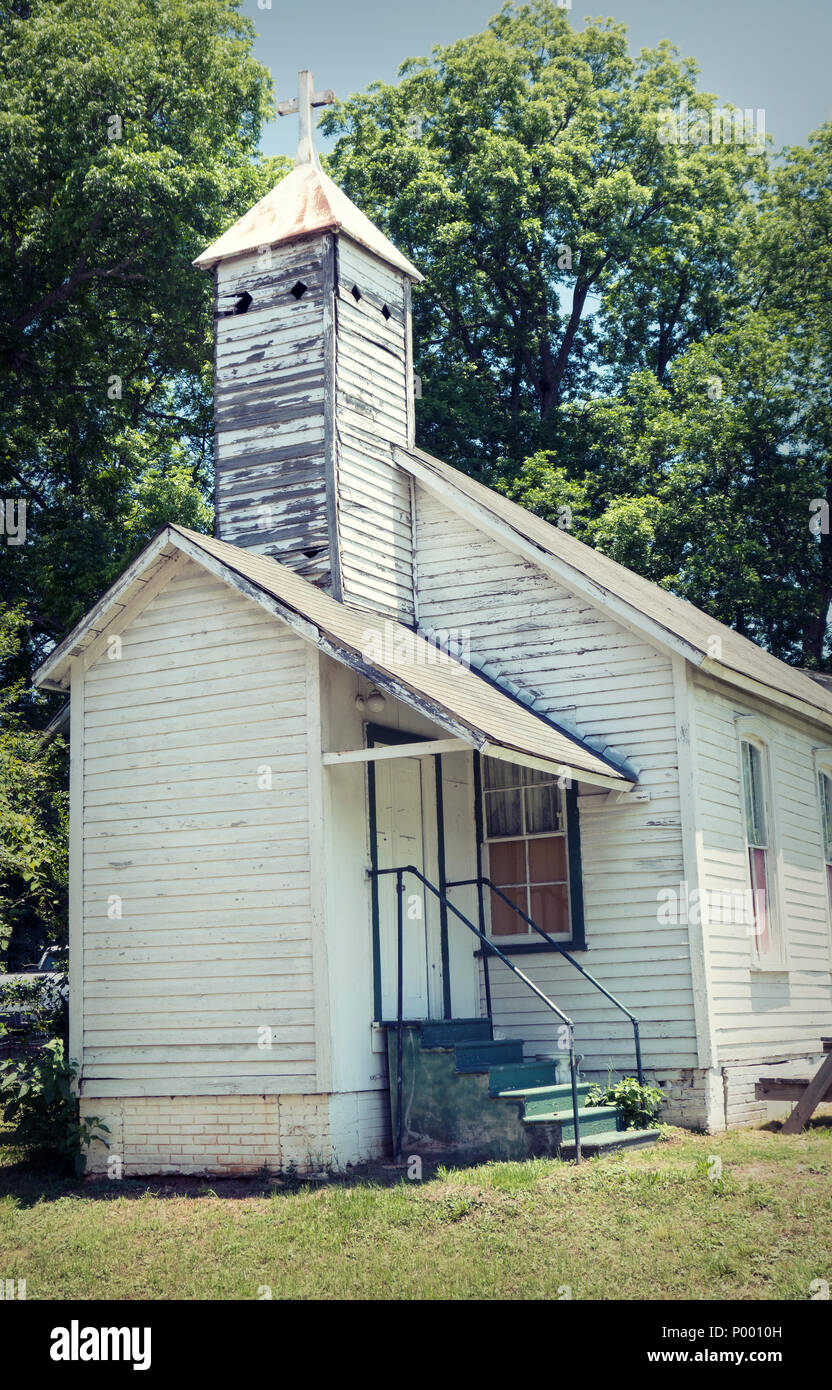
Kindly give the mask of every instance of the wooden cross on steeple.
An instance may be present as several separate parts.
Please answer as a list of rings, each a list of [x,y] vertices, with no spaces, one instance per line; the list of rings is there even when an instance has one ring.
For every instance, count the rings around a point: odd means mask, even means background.
[[[276,108],[279,115],[283,116],[297,113],[299,117],[299,140],[294,166],[318,163],[313,143],[313,127],[312,108],[334,104],[336,98],[332,90],[315,93],[312,72],[308,69],[300,72],[298,76],[298,98],[279,103]]]

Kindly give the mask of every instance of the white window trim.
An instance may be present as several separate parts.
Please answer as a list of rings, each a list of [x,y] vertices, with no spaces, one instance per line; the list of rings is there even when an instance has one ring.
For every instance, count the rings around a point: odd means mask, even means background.
[[[825,833],[819,780],[821,772],[832,778],[832,746],[821,746],[813,748],[814,786],[820,835],[820,858],[823,874],[823,890],[826,907],[827,932],[827,967],[832,972],[832,901],[827,880],[825,850]]]
[[[490,844],[503,843],[520,839],[525,841],[561,836],[565,841],[567,908],[569,927],[569,935],[553,935],[552,939],[565,947],[574,942],[574,930],[572,924],[572,891],[569,873],[569,830],[565,793],[555,776],[553,781],[557,784],[563,825],[563,831],[548,831],[499,836],[489,836],[487,825],[486,793],[489,789],[485,787],[485,778],[481,779],[483,846],[488,862],[487,877],[491,877],[490,868]],[[498,946],[509,945],[543,944],[543,938],[529,927],[525,932],[508,935],[495,935],[492,930],[491,917],[491,892],[487,889],[484,895],[486,910],[486,935]],[[528,864],[528,848],[526,852]]]
[[[778,784],[774,729],[766,719],[750,714],[737,714],[735,718],[739,782],[739,799],[743,842],[745,846],[744,863],[744,877],[749,891],[751,887],[747,838],[743,754],[742,744],[747,741],[757,744],[764,752],[766,783],[766,807],[769,826],[770,883],[769,926],[772,948],[767,958],[759,959],[756,954],[753,937],[748,937],[749,967],[753,973],[783,973],[789,971],[789,957],[786,906],[784,895],[784,861],[777,800],[775,790]]]

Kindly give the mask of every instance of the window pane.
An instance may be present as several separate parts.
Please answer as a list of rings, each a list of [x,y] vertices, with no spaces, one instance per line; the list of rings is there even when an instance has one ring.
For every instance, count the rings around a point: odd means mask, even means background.
[[[751,745],[744,741],[741,746],[743,777],[743,786],[746,829],[746,839],[749,845],[754,843],[755,837],[753,818],[753,802],[751,764]]]
[[[554,782],[547,785],[528,787],[524,793],[526,801],[526,830],[530,835],[548,831],[562,830],[560,799],[559,790]]]
[[[531,884],[561,882],[566,880],[566,845],[564,836],[554,836],[541,839],[533,839],[528,842],[529,854],[529,880]]]
[[[509,836],[522,834],[522,821],[521,790],[517,790],[491,791],[485,793],[486,823],[488,836]]]
[[[514,764],[501,759],[496,759],[485,757],[483,761],[483,774],[484,786],[489,789],[512,787],[522,785],[521,769]]]
[[[768,846],[767,834],[764,783],[764,767],[762,750],[755,745],[745,741],[743,745],[744,755],[744,786],[746,813],[746,828],[748,844],[763,847]]]
[[[526,885],[526,840],[496,841],[489,846],[489,876],[496,885],[501,886],[508,884]]]
[[[768,878],[767,869],[767,854],[764,849],[750,848],[749,855],[753,901],[753,917],[755,928],[755,947],[758,955],[763,956],[769,952],[771,945],[769,926]]]
[[[832,863],[832,778],[827,774],[821,773],[819,777],[824,834],[824,852],[827,863]]]
[[[557,780],[552,772],[546,772],[531,768],[522,768],[522,778],[524,785],[531,785],[545,783],[552,783]]]
[[[530,916],[542,929],[552,935],[569,936],[570,929],[568,907],[568,891],[565,884],[545,887],[532,887],[530,892],[531,906]]]
[[[491,931],[494,936],[520,935],[525,936],[529,931],[527,924],[515,911],[496,894],[491,892]],[[506,897],[523,911],[527,911],[526,888],[510,888],[503,890]]]

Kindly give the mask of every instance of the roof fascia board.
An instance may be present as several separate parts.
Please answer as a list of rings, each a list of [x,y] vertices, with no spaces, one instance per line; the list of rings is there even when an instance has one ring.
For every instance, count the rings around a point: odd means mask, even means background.
[[[704,656],[699,650],[574,568],[565,561],[549,554],[485,508],[479,503],[440,478],[414,454],[400,446],[394,446],[395,461],[453,509],[475,521],[480,528],[515,552],[608,612],[631,631],[648,638],[663,649],[684,657],[696,665],[701,664]]]
[[[175,551],[159,564],[137,592],[132,595],[117,613],[112,614],[103,630],[91,638],[79,658],[82,669],[86,672],[99,658],[106,649],[115,627],[120,632],[138,617],[173,577],[187,558],[181,552]]]
[[[827,730],[832,729],[832,716],[818,708],[725,666],[711,658],[705,658],[699,668],[699,674],[722,686],[728,685],[775,708],[782,717],[784,707],[798,719]]]

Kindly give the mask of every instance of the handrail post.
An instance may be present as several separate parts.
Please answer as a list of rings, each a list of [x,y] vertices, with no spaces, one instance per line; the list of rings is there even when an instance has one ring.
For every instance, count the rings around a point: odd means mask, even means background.
[[[536,922],[506,896],[488,877],[478,873],[477,879],[450,881],[445,885],[449,888],[466,886],[476,883],[482,902],[482,890],[485,885],[514,911],[535,932],[546,942],[549,948],[557,952],[632,1022],[634,1032],[636,1065],[639,1084],[644,1085],[644,1080],[638,1019],[625,1006],[558,943],[553,940]],[[483,952],[487,970],[487,951]],[[496,953],[503,959],[501,952]]]
[[[488,950],[483,950],[482,958],[483,962],[483,974],[486,1009],[490,1032],[493,1038],[493,1008],[492,1001]],[[478,883],[478,902],[480,931],[485,935],[485,915],[482,883]]]
[[[640,1085],[644,1085],[644,1081],[640,1041],[639,1023],[634,1017],[632,1020],[633,1024],[637,1073],[638,1080]]]
[[[404,886],[402,868],[396,871],[397,919],[397,1066],[396,1089],[396,1131],[394,1160],[397,1165],[401,1163],[403,1132],[403,944],[403,902]]]
[[[575,1138],[575,1161],[578,1165],[582,1159],[581,1148],[578,1094],[574,1039],[574,1027],[570,1024],[569,1029],[570,1071],[572,1098],[574,1134]]]

